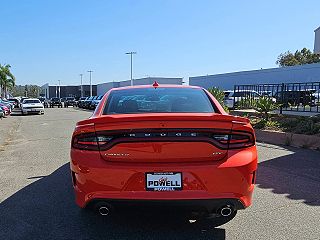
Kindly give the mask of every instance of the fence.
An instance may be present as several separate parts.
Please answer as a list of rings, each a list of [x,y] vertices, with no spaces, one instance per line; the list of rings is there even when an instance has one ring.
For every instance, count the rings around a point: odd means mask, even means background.
[[[254,107],[256,100],[263,96],[271,98],[272,100],[280,105],[280,114],[283,110],[288,111],[318,112],[320,112],[320,82],[308,82],[304,83],[292,83],[270,84],[242,85],[234,85],[233,102],[233,106],[237,108],[250,108]]]

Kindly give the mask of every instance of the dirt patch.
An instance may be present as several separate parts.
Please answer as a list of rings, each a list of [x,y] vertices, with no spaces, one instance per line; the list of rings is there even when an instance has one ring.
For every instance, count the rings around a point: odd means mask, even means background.
[[[5,119],[4,118],[1,122],[0,120],[0,151],[5,151],[6,147],[7,146],[15,139],[16,133],[17,133],[19,129],[21,124],[21,119],[19,118],[9,117]]]

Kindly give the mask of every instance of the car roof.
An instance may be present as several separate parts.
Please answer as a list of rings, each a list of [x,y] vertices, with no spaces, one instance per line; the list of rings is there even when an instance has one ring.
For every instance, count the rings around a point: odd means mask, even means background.
[[[26,100],[40,100],[37,98],[26,98],[28,99],[23,99]]]

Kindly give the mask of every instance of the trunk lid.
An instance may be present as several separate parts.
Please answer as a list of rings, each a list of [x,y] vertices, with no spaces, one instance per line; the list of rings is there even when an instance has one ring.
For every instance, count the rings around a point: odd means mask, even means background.
[[[113,162],[139,162],[143,163],[156,162],[160,163],[171,162],[197,162],[223,160],[227,155],[227,149],[222,146],[216,137],[222,141],[226,135],[231,133],[232,126],[232,122],[236,118],[233,116],[208,113],[195,114],[175,113],[165,114],[142,114],[138,117],[137,114],[127,114],[107,115],[89,119],[91,123],[94,123],[96,134],[99,140],[100,152],[103,159]]]

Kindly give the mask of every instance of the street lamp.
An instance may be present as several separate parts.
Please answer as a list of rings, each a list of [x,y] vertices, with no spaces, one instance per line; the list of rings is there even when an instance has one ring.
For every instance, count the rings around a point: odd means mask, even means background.
[[[92,80],[91,75],[93,71],[91,70],[86,71],[89,72],[90,76],[90,98],[92,95]]]
[[[131,86],[133,86],[133,80],[132,75],[133,69],[132,71],[133,67],[132,60],[133,60],[132,56],[133,54],[137,54],[137,52],[128,52],[124,54],[130,55],[131,63]]]
[[[59,89],[58,87],[59,93],[59,99],[61,97],[60,92],[60,80],[58,80],[59,84]]]
[[[80,89],[81,93],[81,97],[83,97],[83,89],[82,80],[83,74],[79,74],[80,76],[80,85],[81,83],[80,87],[82,87]]]

